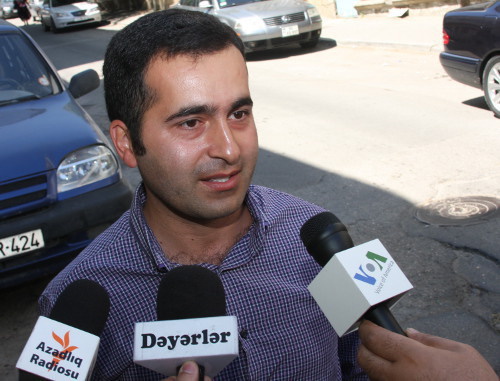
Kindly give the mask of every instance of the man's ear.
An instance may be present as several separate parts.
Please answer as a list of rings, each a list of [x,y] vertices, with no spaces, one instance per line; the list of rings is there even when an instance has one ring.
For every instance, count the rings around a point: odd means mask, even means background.
[[[132,142],[130,136],[129,131],[125,123],[120,120],[113,120],[110,124],[109,130],[112,141],[118,154],[125,164],[130,167],[133,168],[137,167],[137,162],[132,146]]]

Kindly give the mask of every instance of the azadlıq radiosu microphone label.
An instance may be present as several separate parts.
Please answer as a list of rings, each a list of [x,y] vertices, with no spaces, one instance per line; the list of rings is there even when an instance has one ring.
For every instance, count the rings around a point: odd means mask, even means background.
[[[204,366],[206,375],[213,377],[232,361],[238,354],[238,340],[237,321],[235,316],[223,316],[219,317],[212,317],[136,323],[135,327],[134,348],[134,362],[145,367],[167,376],[175,375],[177,367],[187,360],[193,360]]]
[[[16,365],[17,368],[50,380],[86,380],[94,365],[100,341],[99,337],[81,330],[48,318],[40,316],[28,341]]]
[[[355,329],[361,316],[371,307],[383,302],[390,308],[406,292],[411,289],[412,285],[389,253],[378,239],[377,239],[335,254],[311,283],[308,288],[310,292],[338,335],[341,336]]]

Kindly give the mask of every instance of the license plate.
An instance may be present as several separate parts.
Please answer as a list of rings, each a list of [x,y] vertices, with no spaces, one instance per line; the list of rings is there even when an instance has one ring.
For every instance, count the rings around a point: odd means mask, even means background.
[[[85,21],[89,18],[86,16],[81,16],[79,17],[75,17],[74,20],[76,22]]]
[[[44,247],[44,241],[41,229],[36,230],[32,231],[8,237],[0,239],[0,259],[3,258],[13,256],[27,252],[39,249]]]
[[[298,25],[294,25],[290,26],[282,27],[282,37],[287,37],[297,35],[299,34],[299,30]]]

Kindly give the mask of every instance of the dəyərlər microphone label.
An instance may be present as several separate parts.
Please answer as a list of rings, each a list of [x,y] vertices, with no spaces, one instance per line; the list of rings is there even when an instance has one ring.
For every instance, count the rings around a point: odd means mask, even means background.
[[[238,338],[237,320],[235,316],[212,317],[145,322],[136,323],[134,337],[134,362],[145,367],[167,376],[175,375],[177,367],[187,360],[193,360],[204,367],[206,376],[213,377],[232,361],[238,354],[239,345]]]

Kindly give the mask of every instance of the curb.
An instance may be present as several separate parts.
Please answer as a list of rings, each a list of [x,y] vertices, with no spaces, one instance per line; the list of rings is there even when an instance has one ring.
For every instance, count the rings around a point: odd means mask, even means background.
[[[429,19],[419,20],[417,15],[408,26],[401,24],[397,24],[392,20],[386,20],[382,18],[372,18],[365,20],[361,18],[345,19],[339,19],[323,18],[323,28],[321,37],[335,40],[338,46],[363,46],[378,47],[386,49],[411,50],[422,52],[439,52],[443,50],[443,44],[441,40],[441,33],[435,32],[436,24],[440,23],[440,20],[431,20],[434,32],[428,32],[423,35],[418,34],[419,30],[429,30]],[[372,29],[376,29],[376,34],[372,33]]]
[[[346,46],[357,47],[361,46],[378,47],[386,49],[406,50],[410,50],[422,52],[441,52],[443,49],[441,44],[417,44],[389,42],[364,41],[346,40],[340,40],[336,39],[337,45],[340,46]]]

